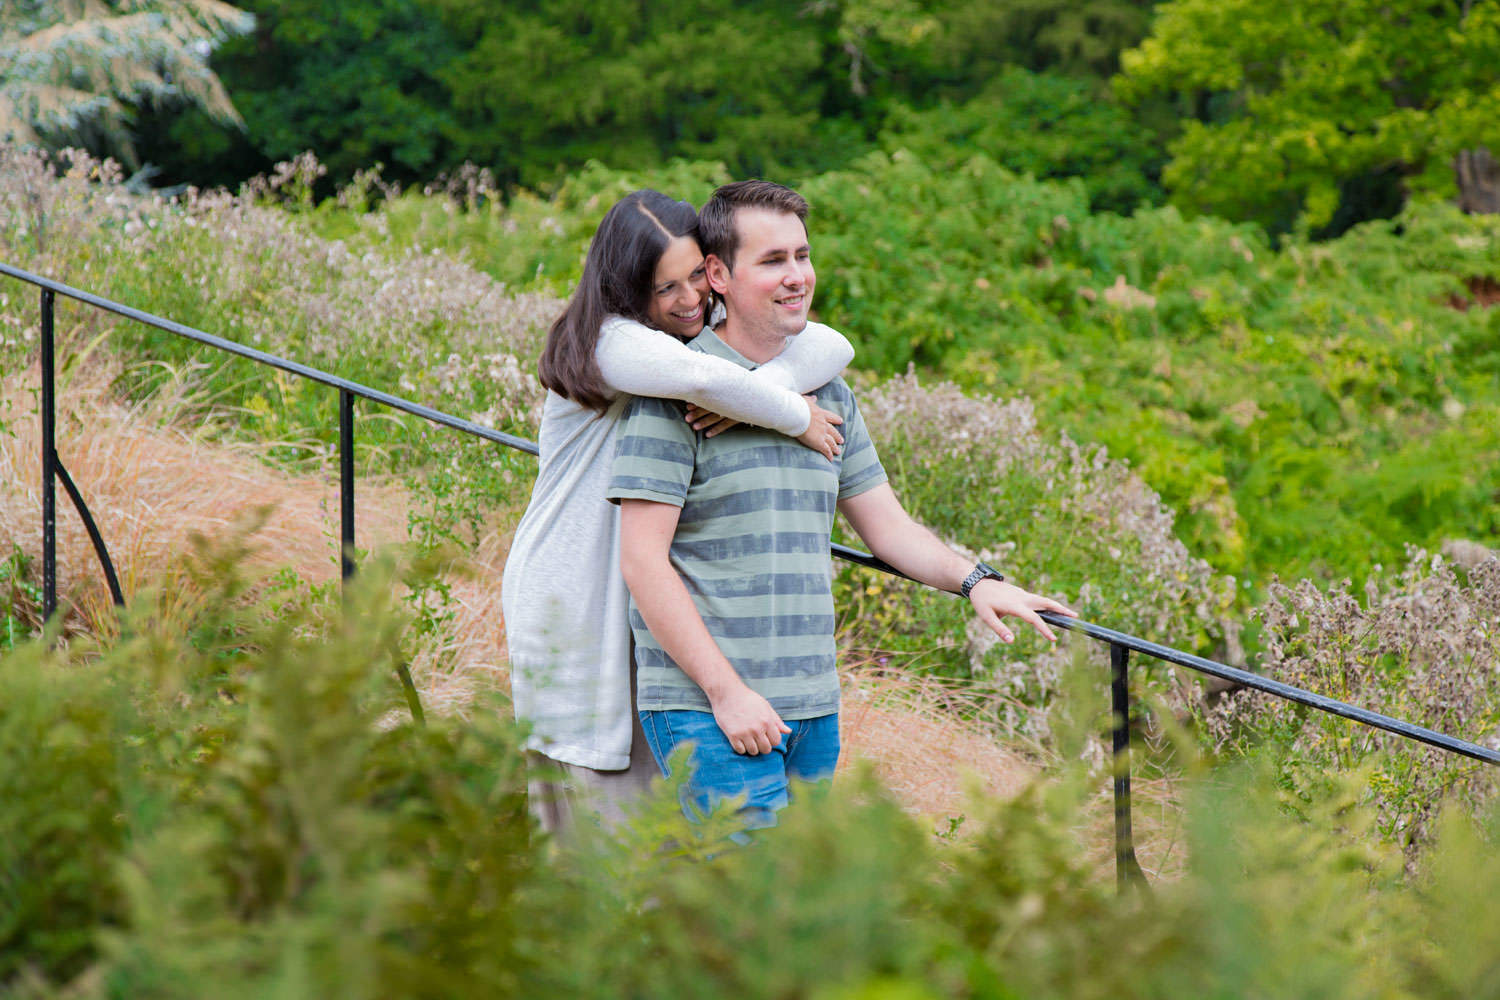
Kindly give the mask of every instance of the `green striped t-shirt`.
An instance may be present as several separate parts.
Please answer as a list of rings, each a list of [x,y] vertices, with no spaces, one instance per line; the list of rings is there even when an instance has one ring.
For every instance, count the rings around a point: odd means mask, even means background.
[[[783,719],[804,719],[835,713],[839,705],[829,543],[836,503],[888,481],[848,386],[837,378],[816,392],[819,405],[843,417],[844,450],[834,461],[774,431],[741,425],[708,439],[685,422],[683,403],[639,396],[628,405],[617,432],[618,448],[607,496],[612,500],[637,497],[682,508],[669,556],[719,648],[750,687],[764,696]],[[651,637],[632,597],[630,619],[636,645],[638,705],[642,710],[710,710],[707,697]],[[688,346],[754,368],[753,364],[707,329]]]

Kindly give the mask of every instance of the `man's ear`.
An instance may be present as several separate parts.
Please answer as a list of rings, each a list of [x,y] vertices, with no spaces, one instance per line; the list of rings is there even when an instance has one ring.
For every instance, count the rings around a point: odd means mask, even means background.
[[[721,258],[714,254],[710,254],[705,257],[705,271],[709,285],[718,294],[723,295],[727,290],[728,281],[731,274],[731,269]]]

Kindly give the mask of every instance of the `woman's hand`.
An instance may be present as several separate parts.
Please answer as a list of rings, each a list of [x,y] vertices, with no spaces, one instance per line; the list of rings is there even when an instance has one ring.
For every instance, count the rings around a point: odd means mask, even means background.
[[[795,439],[831,460],[839,454],[844,440],[836,425],[842,424],[843,418],[833,411],[826,410],[817,404],[815,395],[803,396],[809,407],[810,419],[808,429]],[[711,437],[740,424],[736,421],[689,402],[685,418],[695,430],[703,432],[706,437]]]
[[[844,422],[841,416],[818,405],[815,396],[808,395],[804,397],[808,404],[811,418],[808,429],[795,439],[806,446],[821,453],[831,461],[840,453],[844,438],[836,427]]]
[[[696,404],[688,403],[686,418],[695,431],[703,431],[706,437],[712,437],[737,425],[739,421],[721,415],[703,408]]]

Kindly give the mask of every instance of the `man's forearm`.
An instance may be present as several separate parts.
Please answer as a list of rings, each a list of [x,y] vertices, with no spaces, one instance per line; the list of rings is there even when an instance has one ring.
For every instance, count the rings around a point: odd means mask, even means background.
[[[877,557],[924,584],[957,593],[973,567],[972,561],[951,549],[934,534],[909,517],[888,485],[883,485],[841,502],[839,508]],[[1015,637],[1000,619],[1011,614],[1030,624],[1047,639],[1055,640],[1055,634],[1037,612],[1044,611],[1073,616],[1074,612],[1057,601],[1025,591],[1008,582],[985,578],[970,590],[969,599],[981,619],[1007,643]]]
[[[888,486],[881,486],[870,492],[841,503],[840,508],[875,555],[903,573],[930,587],[956,593],[964,579],[973,568],[973,562],[954,551],[926,527],[913,520],[899,503]]]
[[[872,553],[900,571],[926,585],[957,594],[964,579],[973,568],[973,561],[955,552],[929,529],[914,521],[909,521],[908,529],[872,548]]]

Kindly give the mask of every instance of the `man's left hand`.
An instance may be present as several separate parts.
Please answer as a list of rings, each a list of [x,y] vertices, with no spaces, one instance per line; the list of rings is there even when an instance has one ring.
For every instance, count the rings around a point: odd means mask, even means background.
[[[1047,611],[1077,618],[1077,612],[1050,598],[1028,592],[1007,582],[990,579],[983,579],[970,590],[970,600],[981,620],[1006,643],[1014,642],[1014,633],[1002,621],[1002,617],[1013,616],[1029,623],[1049,641],[1056,642],[1056,635],[1036,612]]]

